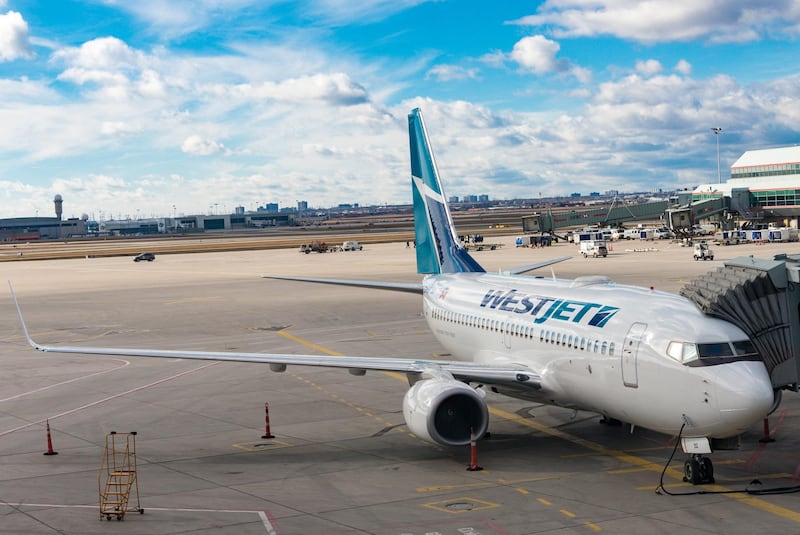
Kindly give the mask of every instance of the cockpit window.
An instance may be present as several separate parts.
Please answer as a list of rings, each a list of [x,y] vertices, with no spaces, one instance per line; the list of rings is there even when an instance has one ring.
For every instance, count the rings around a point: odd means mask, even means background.
[[[689,366],[706,366],[742,360],[760,360],[757,350],[749,340],[697,344],[677,341],[670,342],[667,348],[667,354],[674,359]]]
[[[701,344],[697,345],[699,357],[704,358],[724,357],[733,356],[733,351],[730,344],[726,341],[721,343]]]
[[[731,344],[733,344],[734,350],[737,356],[752,355],[757,354],[757,350],[750,340],[744,340],[742,341],[735,341]]]

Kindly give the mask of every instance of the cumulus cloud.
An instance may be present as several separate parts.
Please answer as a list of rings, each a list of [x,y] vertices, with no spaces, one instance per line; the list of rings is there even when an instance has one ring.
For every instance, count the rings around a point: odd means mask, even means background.
[[[115,37],[102,37],[85,42],[79,47],[72,47],[60,50],[54,54],[54,58],[62,59],[72,67],[76,69],[122,71],[139,68],[143,55],[130,47],[123,41]]]
[[[556,42],[548,39],[541,35],[536,35],[523,38],[515,44],[509,57],[523,68],[534,72],[540,74],[556,71],[559,67],[559,63],[556,57],[560,49],[560,45]]]
[[[702,39],[719,42],[744,42],[756,40],[772,32],[782,32],[796,35],[800,19],[800,11],[795,0],[766,0],[756,3],[749,0],[733,0],[706,2],[699,2],[695,0],[592,0],[548,0],[538,7],[537,13],[518,19],[513,23],[527,26],[551,28],[553,37],[586,37],[606,35],[648,43]]]
[[[512,50],[506,58],[519,65],[521,70],[541,75],[551,73],[572,74],[580,83],[586,83],[591,80],[592,75],[590,70],[580,66],[572,64],[569,60],[557,57],[560,50],[560,44],[541,35],[536,35],[523,38],[514,45]],[[488,64],[498,60],[496,56],[485,56],[481,59]]]
[[[207,156],[215,154],[228,154],[230,151],[224,147],[224,145],[213,140],[205,139],[198,135],[192,135],[184,140],[181,146],[182,152],[194,155]]]
[[[692,71],[692,67],[690,63],[682,59],[675,65],[674,69],[675,71],[685,75],[690,75]]]
[[[30,58],[34,56],[30,43],[30,38],[28,25],[20,13],[14,11],[10,11],[4,14],[0,14],[0,62],[11,61],[22,58]]]
[[[636,63],[636,71],[646,76],[651,76],[659,73],[663,71],[663,66],[659,61],[652,59],[648,59],[650,60],[638,61]]]

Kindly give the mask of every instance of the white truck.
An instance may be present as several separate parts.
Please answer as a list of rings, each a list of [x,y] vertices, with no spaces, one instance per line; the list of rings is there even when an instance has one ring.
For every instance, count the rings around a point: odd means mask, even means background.
[[[580,242],[580,253],[585,259],[589,256],[595,257],[606,257],[608,254],[608,249],[605,240],[587,240]]]
[[[342,251],[360,251],[364,248],[361,243],[357,241],[345,241],[342,246]]]

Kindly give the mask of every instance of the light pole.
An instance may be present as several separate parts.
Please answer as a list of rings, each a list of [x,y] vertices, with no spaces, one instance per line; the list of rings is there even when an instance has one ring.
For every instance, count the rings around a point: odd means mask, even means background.
[[[713,127],[710,129],[714,132],[716,139],[717,160],[718,174],[718,183],[721,183],[721,178],[720,155],[720,146],[719,137],[722,131],[722,127]]]

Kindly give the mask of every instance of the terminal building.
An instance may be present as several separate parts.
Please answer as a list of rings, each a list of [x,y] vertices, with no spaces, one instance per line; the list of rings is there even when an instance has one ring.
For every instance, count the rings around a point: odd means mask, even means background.
[[[800,146],[747,151],[731,166],[730,178],[722,183],[713,183],[700,185],[691,192],[691,202],[695,204],[711,200],[723,200],[723,207],[745,222],[769,222],[797,228],[800,215]]]

